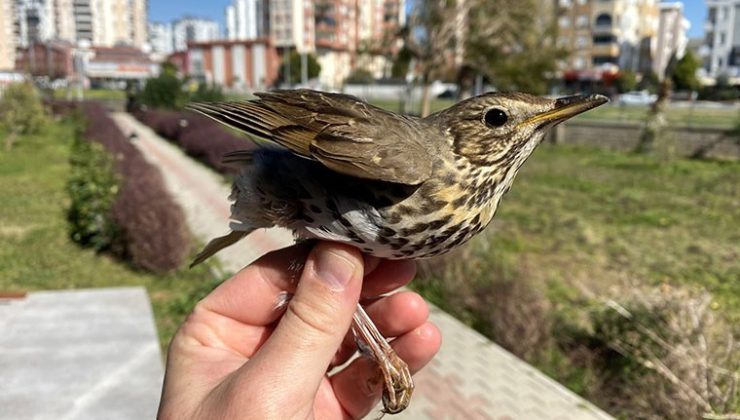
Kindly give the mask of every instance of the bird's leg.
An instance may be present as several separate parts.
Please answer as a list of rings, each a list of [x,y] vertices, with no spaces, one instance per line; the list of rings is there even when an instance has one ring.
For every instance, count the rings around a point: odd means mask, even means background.
[[[409,404],[414,388],[414,384],[407,364],[401,359],[384,338],[360,304],[358,304],[354,314],[352,330],[361,352],[369,354],[379,366],[384,382],[384,386],[382,399],[385,411],[393,415],[406,409]]]

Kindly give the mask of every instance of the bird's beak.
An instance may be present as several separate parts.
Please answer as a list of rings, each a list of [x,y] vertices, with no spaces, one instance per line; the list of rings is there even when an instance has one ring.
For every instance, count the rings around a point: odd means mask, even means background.
[[[602,95],[576,95],[557,99],[553,109],[537,114],[530,118],[524,121],[524,124],[536,124],[539,126],[549,126],[560,123],[577,115],[597,107],[609,101],[608,98]]]

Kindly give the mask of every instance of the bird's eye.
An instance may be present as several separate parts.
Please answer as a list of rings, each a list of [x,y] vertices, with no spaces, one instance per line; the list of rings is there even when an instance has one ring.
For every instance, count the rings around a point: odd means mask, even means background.
[[[484,119],[486,124],[492,127],[500,127],[504,125],[508,121],[508,117],[506,113],[502,110],[498,108],[493,108],[484,114]]]

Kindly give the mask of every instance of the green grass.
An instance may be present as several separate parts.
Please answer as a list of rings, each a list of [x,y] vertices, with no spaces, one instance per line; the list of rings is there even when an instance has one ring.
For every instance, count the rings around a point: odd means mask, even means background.
[[[85,89],[83,93],[84,98],[88,100],[120,100],[122,101],[126,99],[126,91],[121,89]],[[54,91],[54,97],[58,99],[76,98],[77,93],[76,89],[58,89]]]
[[[467,247],[449,256],[423,263],[421,273],[411,287],[452,315],[501,344],[558,381],[621,418],[634,418],[639,409],[630,405],[645,388],[631,387],[632,364],[607,350],[595,330],[605,324],[593,315],[603,311],[605,298],[628,304],[637,295],[670,299],[669,291],[711,292],[711,308],[718,323],[701,331],[716,339],[714,347],[730,333],[740,335],[740,162],[681,160],[667,161],[645,156],[574,147],[543,145],[529,159],[501,204],[492,224]],[[724,368],[733,369],[735,365],[728,361]]]
[[[196,300],[216,284],[207,267],[190,270],[185,269],[172,274],[156,275],[135,270],[126,264],[89,249],[83,249],[69,239],[66,212],[69,201],[64,187],[69,173],[68,159],[73,132],[71,123],[53,123],[44,134],[21,138],[14,150],[0,152],[0,242],[0,290],[10,291],[131,286],[145,286],[152,302],[161,342],[166,344],[178,325]]]
[[[725,108],[682,108],[670,107],[667,112],[667,117],[669,125],[677,127],[707,127],[725,129],[734,128],[740,119],[740,113],[737,109]],[[621,106],[612,104],[600,107],[576,117],[575,121],[622,122],[640,123],[644,122],[649,111],[649,106]],[[399,100],[371,99],[369,103],[394,112],[400,112],[400,105]],[[440,99],[432,99],[430,107],[432,113],[446,108],[454,104],[454,100]],[[418,114],[421,105],[417,102],[413,102],[412,109],[414,114]]]
[[[732,129],[740,119],[740,113],[737,109],[725,108],[682,108],[670,107],[666,113],[669,125],[677,127],[706,127],[726,129]],[[578,116],[576,120],[587,121],[628,122],[643,123],[650,108],[646,106],[629,106],[609,105],[600,107]]]
[[[545,283],[552,280],[581,285],[602,292],[612,285],[632,281],[643,284],[671,284],[705,288],[714,294],[720,307],[735,319],[740,319],[740,162],[660,161],[652,157],[617,153],[599,150],[546,145],[537,150],[522,170],[511,191],[504,199],[485,241],[491,253],[518,260],[526,260],[532,275]]]

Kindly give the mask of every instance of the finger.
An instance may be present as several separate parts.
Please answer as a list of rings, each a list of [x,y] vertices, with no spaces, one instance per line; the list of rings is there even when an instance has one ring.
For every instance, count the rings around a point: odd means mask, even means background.
[[[407,333],[423,325],[428,318],[429,312],[427,303],[416,292],[404,291],[380,299],[365,307],[368,314],[384,337],[396,337]],[[343,342],[342,346],[333,359],[332,366],[337,366],[344,363],[353,355],[357,348],[354,335],[350,332]]]
[[[380,399],[382,388],[382,381],[378,380],[378,368],[376,362],[367,358],[358,358],[345,369],[333,376],[331,380],[334,391],[339,402],[349,414],[351,418],[362,418],[372,410]],[[401,359],[407,363],[412,374],[417,372],[427,364],[439,350],[441,343],[441,336],[437,327],[430,323],[426,323],[412,331],[399,337],[390,344]]]
[[[416,273],[416,263],[412,260],[382,260],[372,273],[368,274],[363,282],[362,298],[365,299],[379,296],[397,289],[411,281],[414,277]]]
[[[335,243],[322,242],[317,245],[309,256],[295,294],[273,334],[244,368],[252,373],[246,376],[251,381],[282,384],[280,392],[301,404],[307,401],[313,401],[317,389],[325,375],[334,354],[339,347],[350,325],[359,297],[363,273],[363,258],[355,248]]]
[[[273,323],[282,313],[284,308],[278,307],[279,298],[286,292],[292,292],[295,288],[295,284],[308,254],[313,245],[303,243],[269,253],[248,266],[220,285],[199,303],[198,307],[247,325],[263,326]]]

